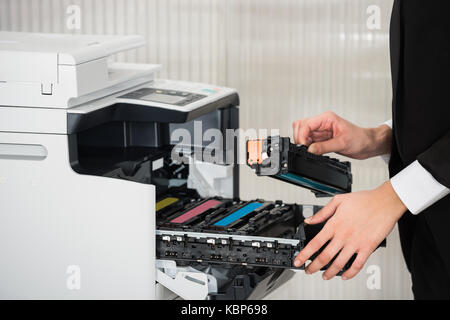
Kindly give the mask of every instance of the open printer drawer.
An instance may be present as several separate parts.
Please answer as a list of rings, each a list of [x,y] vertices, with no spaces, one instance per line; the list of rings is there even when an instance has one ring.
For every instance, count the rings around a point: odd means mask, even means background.
[[[168,195],[161,198],[157,204],[156,256],[158,260],[158,279],[167,286],[177,290],[181,287],[173,284],[182,281],[192,281],[191,286],[198,288],[193,291],[178,293],[189,298],[189,292],[196,298],[223,299],[260,299],[291,278],[296,270],[302,270],[303,266],[296,268],[293,264],[294,259],[307,242],[319,231],[320,227],[310,227],[303,224],[304,217],[315,213],[322,207],[309,205],[286,204],[279,201],[273,202],[260,200],[248,201],[225,199],[219,197],[204,199],[185,198]],[[176,267],[183,273],[179,276]]]
[[[163,281],[168,288],[173,287],[166,282],[176,282],[184,276],[183,281],[191,280],[191,286],[197,289],[193,291],[195,298],[205,298],[197,295],[207,294],[209,299],[234,299],[261,298],[291,278],[294,272],[288,269],[292,267],[292,259],[305,242],[301,211],[304,207],[295,205],[286,205],[280,202],[252,201],[241,201],[216,197],[207,199],[185,199],[172,196],[163,197],[157,204],[157,212],[156,254],[163,268],[158,268],[158,280]],[[193,274],[176,277],[173,266],[183,269],[188,268]],[[195,271],[203,273],[203,281],[196,276]],[[162,203],[167,204],[169,200],[174,203],[165,207],[158,206]],[[175,291],[182,286],[173,286]],[[181,296],[188,293],[180,292]],[[315,207],[310,206],[310,211]],[[174,278],[166,277],[170,275]]]

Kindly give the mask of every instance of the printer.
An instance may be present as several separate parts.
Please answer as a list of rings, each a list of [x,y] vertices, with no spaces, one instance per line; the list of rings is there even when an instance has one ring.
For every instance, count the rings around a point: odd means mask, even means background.
[[[260,299],[290,279],[295,271],[291,261],[309,238],[302,227],[303,216],[318,211],[319,207],[260,200],[246,201],[239,199],[239,172],[236,137],[227,135],[226,131],[239,129],[239,98],[236,90],[207,84],[158,79],[154,76],[161,67],[157,65],[114,62],[113,54],[141,47],[145,43],[140,36],[107,36],[0,32],[0,260],[0,299]],[[223,141],[216,145],[211,137],[222,132]],[[204,153],[212,154],[215,161],[204,161]]]

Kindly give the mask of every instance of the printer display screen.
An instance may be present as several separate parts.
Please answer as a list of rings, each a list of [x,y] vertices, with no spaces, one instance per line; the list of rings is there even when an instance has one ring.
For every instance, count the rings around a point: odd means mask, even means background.
[[[170,95],[158,93],[151,93],[140,98],[143,100],[168,104],[175,104],[185,99],[185,97],[181,97],[176,95]]]
[[[142,100],[146,101],[179,106],[185,106],[192,103],[202,99],[206,97],[206,95],[198,94],[190,92],[181,91],[169,89],[146,88],[143,88],[133,91],[119,97],[117,98],[125,99]]]

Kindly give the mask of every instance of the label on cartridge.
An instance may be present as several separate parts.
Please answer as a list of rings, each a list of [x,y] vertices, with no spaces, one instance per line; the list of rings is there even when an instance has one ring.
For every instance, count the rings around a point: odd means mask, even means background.
[[[214,207],[222,203],[221,201],[215,200],[208,200],[185,213],[170,221],[171,223],[175,223],[180,224],[185,222],[197,216]]]
[[[213,225],[217,226],[226,226],[243,217],[252,212],[263,205],[262,203],[258,202],[255,202],[248,204],[245,206],[232,213],[226,217],[220,220]]]

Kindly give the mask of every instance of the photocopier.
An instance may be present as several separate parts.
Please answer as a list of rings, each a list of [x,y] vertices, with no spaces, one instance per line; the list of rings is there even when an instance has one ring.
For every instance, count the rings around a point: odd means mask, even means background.
[[[239,98],[236,90],[219,86],[155,78],[159,65],[114,62],[114,54],[143,46],[144,42],[141,36],[111,36],[0,32],[0,299],[260,299],[290,279],[296,271],[292,260],[317,231],[304,226],[302,217],[315,213],[321,207],[310,205],[286,204],[281,201],[243,200],[239,198],[239,173],[237,136],[226,134],[239,128]],[[284,140],[285,148],[281,150],[273,137],[269,142],[252,142],[248,165],[261,167],[258,172],[272,173],[261,159],[280,149],[279,177],[289,179],[302,170],[287,172],[288,151],[302,156],[306,155]],[[338,166],[344,186],[348,186],[346,167]],[[304,157],[306,166],[317,160]],[[205,161],[204,154],[209,154],[214,161]],[[314,183],[309,180],[299,180],[303,185]]]

